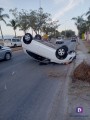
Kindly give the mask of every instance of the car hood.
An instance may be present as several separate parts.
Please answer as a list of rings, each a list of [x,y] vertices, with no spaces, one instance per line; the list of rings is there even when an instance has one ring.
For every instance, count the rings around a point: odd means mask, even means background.
[[[11,48],[10,47],[6,47],[4,45],[2,49],[11,50]]]

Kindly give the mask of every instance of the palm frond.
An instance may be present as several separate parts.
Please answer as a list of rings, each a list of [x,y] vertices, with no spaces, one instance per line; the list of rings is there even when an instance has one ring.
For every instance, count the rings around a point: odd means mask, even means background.
[[[75,18],[70,19],[73,20],[77,20],[77,18],[73,17]]]
[[[13,25],[10,24],[8,24],[6,25],[11,27]]]
[[[3,13],[1,12],[5,10],[2,8],[0,8],[0,13]]]
[[[90,15],[90,7],[89,10],[86,14],[87,15],[85,16]]]
[[[6,21],[2,18],[1,17],[0,21],[3,21],[6,25]]]

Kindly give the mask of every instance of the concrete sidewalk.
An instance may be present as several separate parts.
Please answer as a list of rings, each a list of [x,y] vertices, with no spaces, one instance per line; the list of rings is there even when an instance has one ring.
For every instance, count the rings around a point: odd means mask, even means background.
[[[68,92],[68,104],[67,115],[66,120],[90,120],[90,84],[86,82],[81,81],[77,81],[73,83],[71,80],[70,86]],[[79,39],[79,43],[77,47],[77,58],[74,64],[75,65],[74,68],[84,60],[88,62],[89,64],[90,62],[90,54],[88,54],[88,50],[85,46],[83,42],[80,40]]]

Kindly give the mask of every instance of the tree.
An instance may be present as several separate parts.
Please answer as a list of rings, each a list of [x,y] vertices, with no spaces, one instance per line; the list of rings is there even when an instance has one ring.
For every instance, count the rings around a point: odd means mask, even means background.
[[[89,10],[86,14],[87,18],[86,25],[87,25],[87,29],[90,30],[90,7]]]
[[[86,14],[87,17],[90,22],[90,7],[89,10]]]
[[[32,28],[32,32],[33,34],[33,29],[36,34],[37,34],[38,27],[37,20],[37,11],[35,10],[31,10],[29,14],[30,27]]]
[[[84,18],[83,20],[83,16],[84,15],[72,18],[72,20],[75,20],[75,25],[77,26],[78,32],[79,37],[80,36],[82,27],[85,22]]]
[[[3,14],[1,13],[5,10],[2,8],[0,8],[0,21],[2,21],[6,24],[5,18],[9,18],[8,14]],[[2,41],[4,39],[1,26],[0,24],[0,33],[1,31]]]
[[[18,12],[17,8],[13,9],[10,9],[9,12],[12,13],[12,14],[14,18],[14,20],[17,24],[20,29],[18,30],[22,30],[25,34],[26,32],[30,27],[29,15],[28,11],[27,11],[23,9],[19,12]]]
[[[45,34],[51,35],[55,37],[58,37],[59,33],[59,31],[57,30],[60,25],[60,24],[57,23],[60,21],[50,21],[49,23],[45,23],[43,27],[42,28],[42,32],[47,33]]]
[[[23,30],[25,34],[26,32],[30,27],[29,14],[27,11],[23,10],[20,12],[19,13],[18,19],[18,23],[20,30]]]
[[[37,33],[40,34],[42,32],[46,32],[44,33],[50,32],[48,33],[53,32],[55,35],[55,32],[58,27],[59,26],[58,21],[52,21],[51,17],[50,19],[51,15],[49,13],[45,13],[42,8],[39,8],[39,10],[33,10],[27,11],[23,10],[19,12],[18,11],[16,8],[12,10],[12,8],[10,11],[14,17],[15,21],[17,21],[17,22],[21,31],[22,30],[23,30],[25,34],[27,30],[31,28],[32,30],[32,34],[33,32],[34,31],[37,35]]]
[[[75,36],[75,32],[71,30],[64,30],[66,31],[62,31],[61,34],[62,35],[66,36],[68,38],[74,36]]]
[[[38,35],[42,30],[43,26],[45,26],[45,25],[50,19],[50,14],[48,13],[44,13],[42,8],[41,9],[40,7],[38,11],[34,10],[33,12],[31,9],[30,14],[30,24],[31,28],[35,31],[36,35],[38,31]]]
[[[13,18],[8,25],[7,23],[7,26],[11,26],[13,28],[15,35],[16,38],[16,30],[18,26],[17,22],[16,22]]]

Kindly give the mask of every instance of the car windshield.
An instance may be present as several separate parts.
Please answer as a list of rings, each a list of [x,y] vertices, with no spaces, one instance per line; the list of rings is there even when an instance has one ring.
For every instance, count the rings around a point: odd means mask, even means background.
[[[4,42],[11,42],[11,39],[4,39]]]
[[[18,39],[16,39],[17,42],[22,42]]]
[[[12,42],[16,42],[16,39],[12,39]]]

